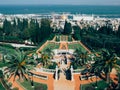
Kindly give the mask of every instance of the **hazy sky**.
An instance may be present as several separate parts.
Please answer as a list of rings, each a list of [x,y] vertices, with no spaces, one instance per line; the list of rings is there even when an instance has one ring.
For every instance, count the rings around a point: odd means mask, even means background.
[[[0,4],[48,4],[46,5],[53,4],[64,4],[79,5],[120,5],[120,0],[0,0]]]

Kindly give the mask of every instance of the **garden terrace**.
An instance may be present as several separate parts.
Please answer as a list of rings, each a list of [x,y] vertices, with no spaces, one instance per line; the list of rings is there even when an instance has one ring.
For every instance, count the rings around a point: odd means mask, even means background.
[[[47,90],[47,85],[46,84],[42,84],[40,83],[34,82],[34,88],[32,88],[30,79],[29,81],[24,80],[23,82],[22,82],[18,80],[18,82],[22,87],[23,85],[24,89],[29,90],[36,90],[34,89],[38,88],[43,90]],[[38,90],[39,89],[37,89],[37,90]]]
[[[108,86],[105,81],[101,80],[97,82],[98,87],[99,88],[95,89],[95,82],[93,83],[85,84],[81,85],[81,89],[83,90],[87,90],[85,89],[89,90],[87,89],[88,87],[89,89],[90,90],[103,90]]]
[[[52,50],[54,49],[58,49],[59,48],[59,44],[60,43],[50,42],[41,50],[43,51],[47,49],[48,48]]]
[[[58,49],[59,47],[59,43],[57,43],[53,41],[46,41],[37,51],[38,54],[40,51],[43,51],[47,49],[48,48],[52,50],[54,49]]]
[[[81,52],[87,52],[91,53],[88,48],[87,48],[79,41],[72,41],[74,42],[70,42],[68,45],[69,50],[70,49],[75,49],[73,50],[77,49],[81,49]]]

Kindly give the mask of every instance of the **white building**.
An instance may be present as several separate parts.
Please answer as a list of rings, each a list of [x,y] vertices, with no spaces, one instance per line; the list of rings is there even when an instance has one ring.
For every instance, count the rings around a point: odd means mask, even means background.
[[[83,20],[87,21],[94,20],[94,16],[82,15],[73,15],[73,20],[78,21]]]

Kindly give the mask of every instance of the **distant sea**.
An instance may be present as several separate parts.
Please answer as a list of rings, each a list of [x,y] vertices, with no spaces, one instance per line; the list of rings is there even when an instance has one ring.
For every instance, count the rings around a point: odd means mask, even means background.
[[[0,5],[0,13],[3,14],[42,14],[57,13],[64,13],[79,14],[88,14],[93,15],[91,14],[104,16],[115,17],[120,17],[120,6],[99,6],[95,5],[91,6],[87,5]]]

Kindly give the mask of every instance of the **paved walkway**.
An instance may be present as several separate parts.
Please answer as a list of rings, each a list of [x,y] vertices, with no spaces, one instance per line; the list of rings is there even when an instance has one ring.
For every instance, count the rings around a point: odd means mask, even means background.
[[[20,90],[24,90],[24,88],[19,84],[18,83],[17,81],[16,81],[18,77],[17,76],[15,81],[13,81],[14,77],[15,76],[12,76],[9,81],[9,82],[13,83],[12,84],[13,89],[14,87],[18,87],[19,89]]]
[[[68,50],[68,46],[67,42],[64,41],[60,43],[60,45],[59,49],[61,49]]]
[[[62,72],[61,71],[59,80],[54,80],[54,90],[74,90],[75,86],[75,82],[70,80],[67,80],[64,72],[64,69],[67,69],[68,65],[64,64],[62,64],[61,63],[60,68]]]

